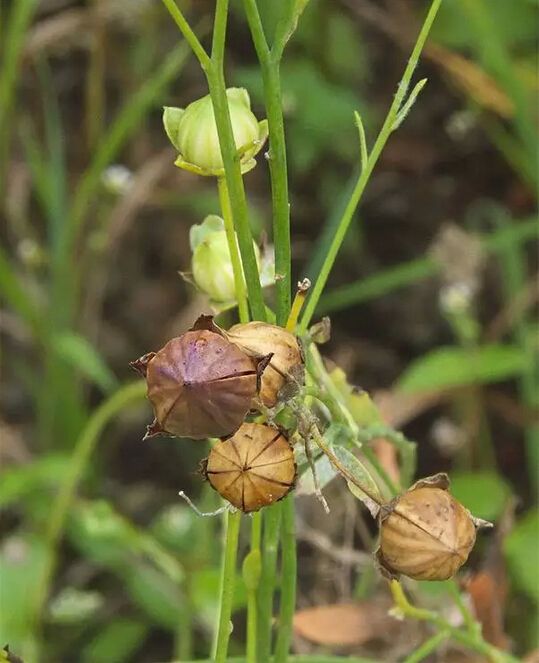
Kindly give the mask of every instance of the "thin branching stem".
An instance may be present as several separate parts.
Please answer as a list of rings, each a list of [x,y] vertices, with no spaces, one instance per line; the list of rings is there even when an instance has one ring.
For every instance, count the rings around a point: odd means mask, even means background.
[[[197,58],[203,70],[206,71],[210,68],[210,58],[187,21],[182,12],[178,7],[174,0],[162,0],[168,11],[185,38],[193,52]]]
[[[441,0],[433,0],[413,50],[391,106],[364,168],[361,171],[359,177],[334,235],[317,279],[306,306],[299,328],[301,333],[305,332],[315,312],[317,305],[337,256],[364,191],[374,168],[382,151],[394,128],[395,121],[404,101],[421,52],[441,4]]]
[[[227,659],[228,644],[231,632],[230,623],[235,583],[237,552],[242,512],[238,511],[233,512],[228,511],[226,515],[225,538],[225,547],[222,566],[218,624],[216,635],[214,663],[226,663]]]

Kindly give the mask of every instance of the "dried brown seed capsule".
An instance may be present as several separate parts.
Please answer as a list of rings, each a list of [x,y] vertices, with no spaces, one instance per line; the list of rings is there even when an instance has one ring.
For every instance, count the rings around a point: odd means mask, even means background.
[[[295,484],[296,468],[292,446],[283,434],[271,426],[253,423],[244,423],[232,437],[218,443],[213,447],[205,464],[204,473],[214,489],[233,505],[244,512],[256,511],[285,497]]]
[[[198,439],[227,436],[238,429],[250,408],[252,400],[258,392],[260,373],[264,365],[260,360],[249,356],[219,333],[197,328],[169,341],[160,352],[145,355],[131,365],[146,377],[148,388],[148,397],[154,408],[155,420],[148,428],[146,437],[166,433],[170,435]]]
[[[272,407],[277,403],[278,394],[288,378],[292,377],[297,380],[303,381],[302,369],[303,361],[301,350],[297,339],[293,334],[278,326],[262,322],[251,322],[246,324],[239,324],[234,326],[226,333],[228,338],[246,352],[255,357],[263,357],[271,353],[273,354],[261,380],[260,398],[265,406]]]
[[[396,499],[380,511],[380,546],[376,554],[382,570],[390,577],[397,577],[402,574],[417,580],[444,580],[452,577],[465,562],[475,543],[477,527],[491,524],[473,518],[469,512],[448,492],[449,480],[446,474],[440,474],[417,482],[403,495]]]

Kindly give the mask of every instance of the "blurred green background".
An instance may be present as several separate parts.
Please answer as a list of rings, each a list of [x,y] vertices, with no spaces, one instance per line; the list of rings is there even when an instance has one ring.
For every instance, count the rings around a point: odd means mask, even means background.
[[[13,652],[32,657],[41,639],[41,661],[109,663],[168,661],[208,656],[218,596],[220,519],[198,517],[176,494],[184,489],[204,511],[220,505],[195,472],[207,444],[165,438],[140,442],[150,411],[127,363],[188,328],[209,302],[177,274],[190,270],[189,227],[219,209],[214,183],[179,171],[160,122],[162,105],[183,106],[206,93],[202,74],[159,2],[148,0],[13,0],[0,6],[0,164],[2,343],[0,526],[0,644],[9,643]],[[334,333],[323,354],[347,370],[349,380],[373,393],[388,421],[418,441],[419,476],[449,470],[455,493],[477,516],[497,521],[495,533],[482,536],[463,579],[488,640],[523,655],[537,647],[539,590],[538,437],[536,192],[537,140],[537,2],[533,0],[445,0],[416,75],[430,79],[416,105],[383,154],[332,275],[318,313],[331,315]],[[393,95],[427,4],[418,0],[312,0],[283,62],[282,74],[290,176],[294,278],[315,277],[359,162],[353,110],[360,110],[371,142]],[[299,577],[298,606],[383,600],[386,589],[363,553],[366,532],[357,531],[360,507],[332,483],[327,492],[333,516],[328,519],[313,498],[298,497]],[[248,88],[257,117],[263,117],[261,81],[239,0],[231,2],[226,83]],[[419,634],[408,632],[372,642],[367,636],[346,647],[315,644],[298,628],[295,645],[299,653],[323,650],[396,661]],[[245,180],[253,227],[258,240],[270,232],[269,176],[262,158]],[[210,0],[180,2],[199,34],[208,37],[214,6]],[[242,651],[245,597],[238,582],[232,653]],[[412,589],[422,601],[440,607],[439,592],[416,584]],[[274,22],[278,2],[259,0],[266,26]],[[44,615],[41,634],[34,616],[40,605]]]

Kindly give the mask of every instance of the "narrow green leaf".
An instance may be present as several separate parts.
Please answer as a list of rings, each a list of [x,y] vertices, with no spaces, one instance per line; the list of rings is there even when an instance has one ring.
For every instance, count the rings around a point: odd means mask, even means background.
[[[504,542],[504,551],[510,574],[516,586],[525,593],[539,605],[539,565],[537,561],[537,543],[539,539],[539,509],[535,508],[529,511],[516,525]]]
[[[511,491],[507,483],[501,476],[494,472],[484,471],[476,471],[474,472],[457,472],[451,473],[451,493],[475,516],[490,521],[494,521],[501,515]]]
[[[75,333],[67,332],[54,338],[53,345],[55,351],[60,358],[78,370],[87,378],[97,385],[105,392],[109,392],[117,386],[117,380],[97,351],[85,338]]]
[[[333,452],[350,477],[355,481],[350,480],[345,476],[349,490],[356,498],[360,499],[374,516],[378,510],[378,504],[369,496],[378,497],[381,501],[382,499],[378,486],[368,470],[354,455],[350,450],[340,446],[333,446]],[[360,486],[364,486],[368,494],[361,490]]]
[[[414,393],[423,391],[447,389],[474,384],[482,384],[500,381],[511,378],[520,373],[525,366],[526,359],[525,354],[520,348],[507,345],[493,345],[483,346],[472,351],[464,348],[448,346],[439,348],[425,355],[412,363],[401,377],[397,384],[398,390],[404,393]]]

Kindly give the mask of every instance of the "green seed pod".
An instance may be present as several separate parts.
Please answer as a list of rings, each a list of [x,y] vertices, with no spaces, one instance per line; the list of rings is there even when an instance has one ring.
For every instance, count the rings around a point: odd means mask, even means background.
[[[180,154],[175,163],[180,167],[195,173],[208,176],[223,176],[224,169],[211,98],[207,95],[183,108],[165,107],[163,117],[164,128],[169,138]],[[242,173],[246,173],[256,165],[254,158],[264,144],[268,132],[266,120],[259,122],[251,111],[249,95],[244,88],[228,88],[227,96],[235,144],[239,152]]]
[[[224,229],[224,221],[218,216],[210,215],[199,225],[193,226],[190,233],[191,247],[193,252],[192,259],[192,270],[193,278],[198,288],[208,295],[215,302],[221,303],[234,301],[236,296],[234,276],[226,233]],[[258,265],[260,265],[260,250],[254,241],[253,246]]]

